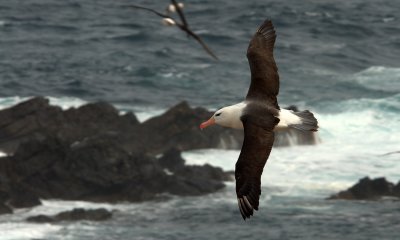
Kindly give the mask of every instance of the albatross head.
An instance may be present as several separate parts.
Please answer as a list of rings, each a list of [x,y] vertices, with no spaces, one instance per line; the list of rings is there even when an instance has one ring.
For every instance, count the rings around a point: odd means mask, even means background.
[[[242,111],[245,105],[241,104],[238,104],[234,105],[222,108],[216,111],[210,119],[200,125],[200,129],[203,129],[207,127],[215,124],[226,127],[241,129],[243,128],[242,122],[241,122],[240,118],[242,114]]]
[[[176,12],[176,8],[174,4],[169,4],[167,8],[167,13],[174,13]],[[179,9],[183,9],[184,8],[184,4],[180,2],[176,5],[178,5]]]
[[[166,26],[172,26],[176,25],[176,22],[171,18],[163,18],[162,20],[162,24]]]

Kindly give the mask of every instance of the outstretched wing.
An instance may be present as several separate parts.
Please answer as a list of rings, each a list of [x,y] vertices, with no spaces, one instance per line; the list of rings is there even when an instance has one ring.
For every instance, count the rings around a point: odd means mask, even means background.
[[[152,12],[161,17],[166,18],[171,18],[170,16],[159,12],[155,10],[149,8],[136,5],[130,5],[127,7],[138,9],[140,9]]]
[[[278,109],[279,109],[276,96],[279,94],[279,79],[278,70],[273,55],[273,50],[276,37],[275,31],[271,21],[267,19],[258,29],[251,40],[247,52],[247,57],[249,62],[251,73],[251,82],[246,99],[266,102],[270,103]]]
[[[244,220],[253,215],[253,209],[258,210],[260,194],[261,194],[261,176],[265,165],[271,151],[274,140],[274,136],[273,129],[277,122],[277,119],[272,115],[262,119],[268,121],[261,126],[251,117],[243,117],[242,121],[244,128],[244,139],[240,155],[235,167],[236,190],[239,208],[241,214]]]
[[[200,37],[188,28],[183,25],[179,24],[178,23],[178,27],[180,27],[180,29],[186,32],[196,40],[200,43],[200,44],[207,53],[216,60],[218,60],[217,56],[212,52],[210,48],[206,45]]]

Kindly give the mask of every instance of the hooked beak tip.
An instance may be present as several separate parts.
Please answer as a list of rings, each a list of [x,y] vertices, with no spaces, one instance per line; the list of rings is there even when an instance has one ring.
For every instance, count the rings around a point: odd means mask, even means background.
[[[200,129],[202,130],[207,127],[212,125],[215,124],[215,120],[213,117],[211,118],[205,122],[201,123],[200,125]]]

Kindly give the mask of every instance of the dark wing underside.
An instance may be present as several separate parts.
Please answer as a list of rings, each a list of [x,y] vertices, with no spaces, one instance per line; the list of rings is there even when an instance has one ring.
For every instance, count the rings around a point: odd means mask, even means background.
[[[247,57],[249,62],[251,73],[251,84],[246,98],[247,100],[266,101],[270,103],[279,110],[276,96],[279,94],[279,79],[278,70],[273,55],[273,50],[276,37],[275,31],[271,21],[267,19],[259,28],[251,40],[247,52]]]
[[[159,12],[155,10],[149,8],[136,5],[132,5],[128,6],[128,7],[132,8],[145,10],[151,12],[152,12],[161,17],[166,18],[171,18],[170,16]]]
[[[216,60],[218,60],[218,58],[211,50],[203,41],[200,37],[188,28],[186,26],[179,24],[177,24],[180,29],[184,31],[195,39],[203,48],[208,54]]]
[[[244,220],[253,215],[253,209],[258,210],[260,194],[261,194],[261,176],[265,165],[271,151],[274,140],[274,136],[273,129],[278,120],[272,115],[263,118],[264,123],[263,125],[268,127],[263,127],[258,124],[259,119],[256,119],[252,116],[244,116],[242,120],[244,128],[244,140],[240,155],[235,168],[236,190],[238,201],[239,209]],[[268,123],[265,125],[265,120]]]

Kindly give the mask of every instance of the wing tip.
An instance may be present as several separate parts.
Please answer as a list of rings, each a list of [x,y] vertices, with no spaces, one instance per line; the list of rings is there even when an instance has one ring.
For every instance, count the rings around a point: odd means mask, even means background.
[[[272,54],[275,43],[276,37],[276,33],[274,27],[271,20],[267,19],[259,27],[256,32],[251,41],[247,52],[248,54],[248,59],[249,57],[249,53],[258,54],[259,54],[259,51],[255,50],[261,46],[263,48]]]
[[[274,26],[271,19],[266,19],[260,27],[258,28],[257,33],[263,34],[262,35],[266,38],[275,38],[276,36],[276,35],[275,31]]]
[[[237,198],[238,202],[239,210],[244,221],[248,218],[250,219],[251,215],[252,217],[254,213],[254,210],[258,211],[258,206],[254,206],[254,205],[252,202],[251,197],[248,198],[245,194],[244,196],[240,197]]]
[[[263,24],[260,26],[258,30],[260,31],[261,30],[265,28],[274,28],[274,26],[271,19],[267,19],[265,20],[264,20]]]

